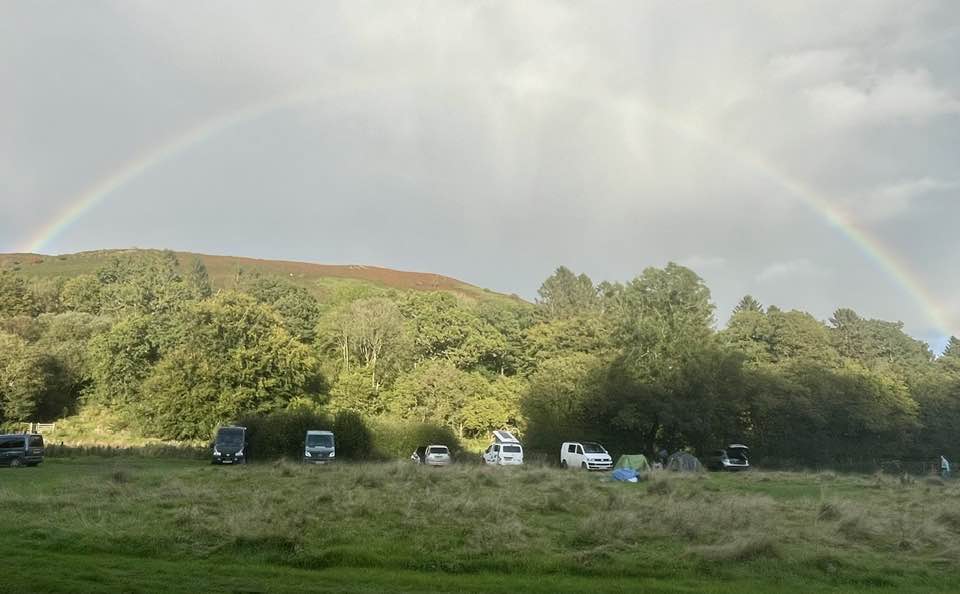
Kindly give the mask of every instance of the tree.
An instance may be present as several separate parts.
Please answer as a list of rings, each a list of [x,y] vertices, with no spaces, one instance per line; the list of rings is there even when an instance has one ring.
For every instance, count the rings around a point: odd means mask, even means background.
[[[477,311],[462,302],[452,294],[436,292],[432,293],[417,292],[409,294],[400,304],[403,315],[408,321],[412,332],[415,361],[420,362],[429,359],[445,359],[461,369],[474,370],[484,367],[498,373],[502,370],[501,355],[506,352],[505,338],[497,329],[480,317]]]
[[[0,271],[0,318],[20,315],[33,316],[37,310],[37,305],[32,294],[29,289],[27,284],[23,279],[8,271]]]
[[[195,299],[204,299],[212,296],[212,287],[207,269],[203,262],[199,257],[194,257],[191,263],[191,266],[186,279],[186,283]]]
[[[385,378],[390,378],[397,372],[410,349],[411,341],[407,324],[398,306],[391,300],[384,298],[371,298],[357,300],[326,316],[318,325],[317,334],[322,337],[321,346],[329,353],[335,353],[339,360],[341,373],[349,371],[353,365],[362,366],[374,392],[379,391]]]
[[[70,311],[93,314],[98,314],[101,309],[101,283],[97,276],[90,274],[84,274],[72,278],[66,281],[61,289],[60,298],[64,307]]]
[[[89,394],[90,400],[105,406],[129,411],[131,406],[140,399],[142,382],[150,375],[152,368],[160,359],[162,350],[158,327],[155,319],[145,314],[135,314],[119,320],[106,332],[93,338],[89,343],[87,355],[90,375],[93,381],[93,388]]]
[[[742,312],[752,312],[763,313],[763,307],[761,303],[752,296],[748,294],[742,298],[734,309],[733,313],[736,314]]]
[[[223,293],[211,299],[193,305],[185,313],[183,321],[186,328],[181,343],[162,358],[143,385],[144,396],[140,408],[144,432],[161,437],[182,439],[206,436],[219,424],[227,423],[243,414],[268,412],[282,408],[298,397],[319,398],[325,389],[318,362],[309,348],[301,343],[285,329],[281,318],[276,312],[245,294]]]
[[[467,408],[470,401],[489,395],[489,385],[481,375],[460,370],[449,361],[433,360],[424,363],[398,377],[390,392],[389,401],[390,411],[401,418],[424,422],[429,421],[438,422],[451,428],[462,438],[468,426],[475,428],[483,423],[476,416],[476,408]]]
[[[585,274],[576,275],[564,266],[560,266],[553,274],[545,280],[538,291],[539,298],[538,303],[550,318],[565,317],[582,313],[597,308],[598,304],[597,291],[594,287],[592,280]]]
[[[42,361],[39,353],[19,337],[0,331],[0,422],[24,422],[33,420],[42,394],[45,388]]]
[[[526,424],[525,437],[529,447],[536,449],[549,449],[573,435],[582,435],[594,425],[596,408],[605,404],[599,399],[604,389],[601,378],[605,363],[598,355],[586,353],[572,353],[545,360],[530,378],[528,387],[521,401],[521,408]]]
[[[941,356],[939,357],[938,362],[941,366],[951,372],[960,376],[960,340],[955,336],[951,336],[945,349]]]
[[[321,308],[315,297],[305,288],[280,279],[265,277],[258,275],[251,275],[244,278],[243,291],[253,296],[258,302],[269,305],[281,315],[288,330],[302,341],[308,343],[313,342],[316,336],[316,328],[321,316]]]

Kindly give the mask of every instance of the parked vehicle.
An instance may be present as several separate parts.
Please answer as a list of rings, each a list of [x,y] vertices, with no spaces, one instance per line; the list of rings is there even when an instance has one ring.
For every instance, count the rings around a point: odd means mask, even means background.
[[[249,451],[247,439],[248,436],[246,427],[231,426],[229,427],[222,427],[218,429],[213,446],[212,464],[245,464],[249,456]]]
[[[417,448],[411,456],[411,460],[418,464],[422,464],[430,466],[446,466],[452,464],[452,459],[448,447],[444,445],[430,445],[428,446],[421,446]]]
[[[7,465],[12,467],[35,466],[43,461],[45,452],[43,438],[40,434],[11,434],[7,435],[0,435],[0,465]]]
[[[612,458],[601,444],[593,442],[563,442],[560,453],[560,463],[562,468],[581,468],[585,470],[610,470],[613,465]]]
[[[749,448],[741,444],[731,444],[725,449],[717,450],[713,451],[708,459],[707,466],[709,469],[717,471],[733,471],[748,470],[750,466],[747,454]]]
[[[324,464],[334,462],[336,458],[335,437],[331,431],[321,430],[308,430],[305,435],[304,448],[302,459],[304,463]]]
[[[483,455],[483,459],[486,464],[495,465],[523,465],[523,451],[522,444],[513,434],[508,431],[493,431],[494,443],[489,446]]]

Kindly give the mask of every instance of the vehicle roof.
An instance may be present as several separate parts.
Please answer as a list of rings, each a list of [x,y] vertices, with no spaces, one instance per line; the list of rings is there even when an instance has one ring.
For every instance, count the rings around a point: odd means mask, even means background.
[[[218,428],[218,430],[223,429],[241,429],[245,430],[248,429],[244,426],[222,426]]]
[[[749,447],[745,445],[739,444],[731,444],[727,446],[727,449],[749,449]]]
[[[306,433],[308,435],[333,435],[333,432],[326,430],[307,430]]]
[[[511,432],[503,430],[497,430],[492,433],[496,441],[502,443],[512,443],[519,444],[520,442]]]
[[[42,435],[34,433],[33,434],[23,433],[15,433],[11,434],[0,434],[0,438],[15,437],[21,437],[19,438],[28,437],[42,437]]]

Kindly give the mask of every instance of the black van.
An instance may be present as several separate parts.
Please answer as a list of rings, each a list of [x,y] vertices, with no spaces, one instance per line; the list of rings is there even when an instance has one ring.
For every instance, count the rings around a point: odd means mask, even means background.
[[[44,444],[42,436],[38,434],[11,434],[9,435],[0,435],[0,465],[6,465],[14,467],[25,466],[36,466],[44,460]]]
[[[232,426],[230,427],[222,427],[218,429],[213,446],[212,464],[246,464],[249,452],[247,437],[247,431],[245,427]]]

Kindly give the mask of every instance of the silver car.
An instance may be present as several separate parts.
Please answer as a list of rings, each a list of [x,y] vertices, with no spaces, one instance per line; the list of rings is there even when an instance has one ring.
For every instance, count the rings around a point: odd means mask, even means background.
[[[443,445],[430,445],[418,447],[411,456],[411,460],[418,464],[422,464],[432,466],[445,466],[450,465],[452,461],[448,447]]]

